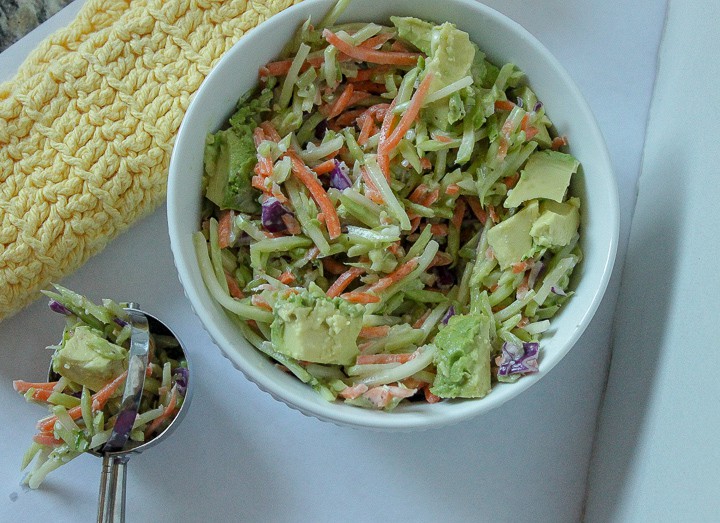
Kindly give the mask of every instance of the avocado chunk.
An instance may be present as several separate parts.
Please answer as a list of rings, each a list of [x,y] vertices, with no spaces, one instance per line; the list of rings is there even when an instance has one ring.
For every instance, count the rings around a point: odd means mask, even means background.
[[[531,233],[532,226],[539,217],[539,206],[537,201],[533,201],[520,211],[489,229],[487,235],[487,239],[501,268],[504,269],[532,254],[534,245]]]
[[[578,230],[580,219],[579,210],[580,202],[579,198],[570,198],[567,202],[559,203],[549,200],[543,202],[540,206],[540,216],[531,227],[530,234],[537,245],[554,249],[568,245]]]
[[[110,342],[95,330],[87,326],[77,326],[62,344],[61,348],[56,351],[53,357],[53,371],[72,381],[96,391],[100,389],[124,371],[127,366],[128,351],[124,348]]]
[[[432,393],[443,398],[482,398],[491,390],[491,377],[490,360],[491,344],[490,339],[491,323],[486,314],[472,314],[452,316],[445,327],[440,330],[434,340],[437,350],[434,359],[437,371],[433,387],[430,389]]]
[[[476,48],[466,32],[457,29],[455,25],[447,22],[437,26],[412,17],[391,17],[391,20],[398,30],[398,35],[418,48],[428,56],[425,71],[434,75],[427,94],[435,92],[471,74]],[[430,124],[445,131],[451,122],[456,120],[457,116],[451,113],[457,113],[458,108],[452,108],[450,103],[446,97],[429,104],[423,109],[423,114]]]
[[[509,193],[504,203],[505,208],[517,207],[525,201],[541,198],[562,202],[568,188],[572,174],[576,173],[580,163],[571,155],[551,150],[536,151],[529,157],[516,185]]]
[[[204,158],[205,170],[206,197],[221,209],[231,209],[247,213],[259,212],[260,208],[258,201],[259,192],[252,187],[252,179],[257,158],[253,134],[254,130],[261,121],[261,113],[268,112],[272,101],[272,89],[274,82],[269,84],[256,96],[255,89],[248,92],[238,101],[238,109],[230,118],[230,128],[207,135]]]
[[[274,307],[274,319],[271,325],[271,341],[276,351],[298,360],[325,364],[352,365],[358,353],[357,338],[362,327],[363,310],[361,306],[351,304],[340,298],[330,298],[310,290],[276,300]]]
[[[389,18],[398,31],[398,37],[408,42],[427,55],[431,54],[431,32],[435,26],[431,23],[414,17],[404,17],[392,16]]]
[[[206,189],[206,197],[221,209],[232,209],[248,213],[257,212],[260,208],[257,202],[257,193],[251,184],[254,168],[257,162],[254,142],[251,135],[239,134],[232,128],[208,135],[206,142],[204,159],[207,184]]]

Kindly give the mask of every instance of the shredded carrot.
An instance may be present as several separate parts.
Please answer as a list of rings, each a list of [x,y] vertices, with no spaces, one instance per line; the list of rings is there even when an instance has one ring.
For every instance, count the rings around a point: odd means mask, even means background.
[[[413,353],[385,353],[381,354],[361,354],[356,357],[356,365],[373,364],[400,363],[405,363],[414,358],[415,354]]]
[[[357,143],[362,146],[366,144],[372,134],[376,131],[376,127],[374,122],[372,118],[365,118],[361,128],[361,132],[358,136]]]
[[[233,211],[231,210],[225,210],[220,212],[220,216],[218,222],[218,244],[221,249],[229,246],[231,242],[232,229]]]
[[[37,390],[48,390],[52,391],[58,382],[29,382],[21,380],[13,380],[13,386],[14,390],[20,393],[25,393],[31,388]]]
[[[411,234],[415,232],[418,228],[420,224],[422,218],[420,216],[416,216],[412,218],[411,219],[411,228],[408,234]]]
[[[331,240],[339,237],[341,233],[340,222],[335,207],[322,186],[317,179],[315,175],[294,152],[288,152],[292,162],[292,172],[308,189],[312,197],[319,207],[321,211],[325,216],[327,229]]]
[[[260,68],[260,77],[275,76],[282,76],[287,75],[291,67],[293,60],[290,59],[266,63],[265,66]],[[315,57],[309,58],[302,64],[300,71],[302,72],[306,70],[310,67],[320,67],[324,62],[324,56],[319,56]]]
[[[527,132],[529,121],[529,115],[530,114],[526,113],[521,120],[520,129],[523,131]]]
[[[448,228],[446,224],[442,223],[437,223],[439,224],[431,224],[431,232],[433,236],[447,236],[448,232]]]
[[[497,158],[501,160],[505,159],[507,155],[508,150],[509,146],[509,141],[504,134],[499,137],[499,145],[497,153]]]
[[[554,150],[558,150],[562,147],[568,144],[567,138],[563,136],[559,137],[554,137],[551,143],[551,149]]]
[[[437,133],[432,137],[436,140],[443,143],[447,143],[452,141],[452,138],[448,137],[448,136]]]
[[[461,227],[463,219],[466,209],[467,205],[464,198],[459,198],[456,202],[455,207],[453,211],[453,215],[451,219],[451,223],[458,231]]]
[[[448,195],[453,196],[459,194],[460,190],[460,187],[455,183],[451,183],[446,187],[445,194]]]
[[[312,170],[318,175],[326,174],[332,171],[335,167],[335,159],[329,159],[313,167]]]
[[[383,204],[384,201],[378,189],[373,181],[369,176],[364,166],[360,168],[362,178],[366,186],[365,195],[372,201],[379,204]]]
[[[48,401],[49,398],[52,393],[53,395],[53,390],[41,389],[37,389],[35,390],[34,390],[31,396],[32,399],[38,401]]]
[[[429,192],[425,197],[421,203],[424,207],[429,207],[439,199],[439,190],[436,186],[436,188]]]
[[[263,121],[260,125],[265,134],[266,139],[268,139],[276,143],[280,141],[281,137],[271,122],[267,121]]]
[[[450,265],[453,261],[452,256],[442,251],[440,251],[435,255],[428,268],[439,266],[443,266]]]
[[[101,410],[105,404],[125,380],[127,376],[127,371],[125,371],[92,396],[92,407],[93,411]],[[39,421],[36,427],[42,432],[49,432],[53,430],[54,425],[57,420],[57,416],[52,415]],[[73,420],[80,418],[82,414],[81,406],[79,405],[68,410],[67,412]]]
[[[287,270],[280,275],[278,279],[283,283],[287,285],[295,281],[296,279],[295,275],[291,272],[292,271]]]
[[[341,114],[345,109],[349,107],[352,97],[354,90],[354,84],[348,83],[342,93],[333,103],[330,107],[327,116],[328,120],[334,118]]]
[[[160,416],[154,420],[152,422],[146,429],[144,434],[146,438],[150,436],[154,432],[162,425],[162,423],[172,416],[175,411],[177,407],[177,387],[173,385],[171,396],[167,406],[165,408]]]
[[[240,299],[244,298],[244,294],[240,288],[236,279],[226,272],[225,273],[225,278],[228,285],[229,294],[234,298]]]
[[[341,396],[347,399],[355,399],[363,394],[368,391],[368,386],[363,383],[359,383],[352,386],[348,386],[340,392]]]
[[[395,40],[391,45],[390,49],[393,51],[407,52],[409,51],[408,47],[398,40]]]
[[[487,207],[489,216],[493,223],[497,223],[499,222],[499,218],[496,211],[495,207],[492,205],[488,205]]]
[[[440,402],[442,398],[434,394],[430,391],[430,386],[429,384],[423,387],[423,388],[425,399],[427,403],[435,403]]]
[[[494,104],[495,109],[497,110],[510,111],[514,108],[516,104],[508,100],[496,100]]]
[[[252,187],[257,189],[270,196],[272,193],[271,189],[266,186],[266,178],[261,175],[256,175],[252,177],[251,182]]]
[[[406,111],[401,118],[398,124],[389,137],[383,141],[383,152],[387,153],[395,148],[405,134],[410,128],[417,117],[430,87],[433,78],[433,74],[428,72],[420,83],[412,97]]]
[[[420,204],[423,200],[429,190],[428,186],[424,183],[420,183],[407,198],[410,201],[414,203]]]
[[[377,161],[382,171],[385,176],[386,180],[390,181],[390,160],[389,156],[390,150],[385,148],[385,142],[390,134],[395,119],[394,110],[396,103],[396,97],[385,112],[381,126],[377,151]]]
[[[526,261],[528,260],[522,260],[524,261],[517,262],[512,264],[512,272],[516,274],[524,272],[529,268],[530,268],[530,264]]]
[[[420,158],[420,164],[423,170],[428,170],[432,168],[432,165],[430,161],[427,157],[424,156]]]
[[[33,441],[41,445],[50,446],[57,446],[63,443],[63,440],[55,438],[51,432],[40,432],[32,437]]]
[[[351,109],[346,111],[340,115],[332,122],[327,125],[336,124],[339,129],[352,125],[356,120],[359,117],[365,112],[365,108],[360,108],[356,109]]]
[[[350,267],[347,271],[343,272],[329,288],[325,294],[329,297],[337,297],[346,289],[349,284],[366,271],[362,268],[356,267]]]
[[[372,303],[376,303],[380,301],[380,297],[376,295],[366,292],[357,291],[345,293],[340,295],[340,297],[351,303],[360,303],[365,304]]]
[[[506,185],[507,189],[511,189],[516,185],[518,181],[520,176],[518,172],[516,172],[512,175],[508,176],[507,177],[503,179],[503,183]]]
[[[367,291],[376,293],[386,289],[412,272],[418,266],[418,258],[414,257],[403,264],[394,271],[368,287]]]
[[[478,199],[474,197],[468,197],[466,199],[473,213],[480,222],[484,225],[487,219],[487,213],[482,207]]]
[[[372,94],[382,94],[386,92],[388,87],[383,83],[367,81],[363,81],[361,82],[353,82],[354,87],[357,91],[366,92]]]
[[[431,312],[431,309],[428,309],[417,319],[413,325],[413,328],[418,329],[420,329],[426,320],[429,316]]]
[[[344,273],[348,269],[345,265],[329,257],[326,257],[321,260],[322,261],[324,270],[332,274],[337,275]]]
[[[369,38],[360,44],[358,47],[365,48],[376,49],[380,47],[394,36],[394,33],[390,32],[391,33],[381,33]]]
[[[390,52],[374,50],[352,45],[344,41],[334,33],[328,29],[324,29],[322,35],[330,44],[334,46],[341,52],[356,60],[372,63],[383,64],[406,65],[415,65],[420,54],[416,53],[400,52]]]
[[[271,312],[274,310],[272,308],[263,296],[256,294],[251,297],[251,301],[252,305],[264,310]]]
[[[528,127],[525,131],[527,140],[531,140],[533,138],[537,135],[539,131],[536,127],[532,126],[528,126]]]
[[[366,326],[362,327],[360,331],[359,336],[363,338],[377,338],[386,336],[391,328],[387,325],[383,325],[379,326]]]
[[[371,80],[374,76],[379,74],[383,74],[389,70],[389,67],[381,65],[373,67],[366,69],[360,69],[355,77],[348,77],[347,80],[349,82],[360,82],[367,81]]]

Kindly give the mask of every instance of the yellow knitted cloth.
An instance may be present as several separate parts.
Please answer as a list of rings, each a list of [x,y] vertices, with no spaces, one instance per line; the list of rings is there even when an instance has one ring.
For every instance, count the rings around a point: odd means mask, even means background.
[[[289,0],[87,0],[74,23],[50,37],[28,57],[13,80],[0,85],[0,319],[15,312],[37,297],[40,289],[75,270],[133,222],[155,209],[165,198],[168,165],[174,138],[192,96],[215,63],[245,32],[296,1]]]

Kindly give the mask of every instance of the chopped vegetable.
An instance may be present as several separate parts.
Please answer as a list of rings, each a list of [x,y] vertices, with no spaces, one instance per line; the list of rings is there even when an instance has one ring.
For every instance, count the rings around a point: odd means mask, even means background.
[[[435,403],[448,398],[481,398],[492,391],[493,382],[514,380],[537,369],[541,336],[550,330],[550,319],[572,295],[571,277],[583,254],[578,246],[581,201],[573,195],[573,178],[580,168],[579,161],[561,149],[568,140],[557,137],[542,103],[514,64],[494,64],[452,23],[437,24],[409,17],[391,17],[391,26],[372,23],[335,24],[349,0],[341,0],[316,27],[307,20],[280,56],[260,69],[260,93],[242,98],[236,123],[252,118],[255,166],[252,188],[256,210],[234,209],[229,221],[223,207],[206,192],[211,219],[194,237],[201,272],[212,297],[238,321],[249,342],[326,398],[362,407],[389,410],[408,400]]]

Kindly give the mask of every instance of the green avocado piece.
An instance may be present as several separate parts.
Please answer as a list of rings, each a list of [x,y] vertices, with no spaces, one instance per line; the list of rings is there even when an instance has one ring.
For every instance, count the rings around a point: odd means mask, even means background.
[[[474,59],[476,47],[470,41],[468,33],[457,29],[453,24],[446,22],[441,25],[434,27],[431,33],[431,50],[425,71],[433,74],[433,79],[430,85],[429,94],[437,91],[470,74]],[[433,125],[443,130],[447,129],[450,123],[451,109],[448,99],[441,99],[427,105],[424,109],[424,117]]]
[[[516,185],[509,193],[504,203],[505,208],[517,207],[525,201],[541,198],[562,202],[570,182],[571,176],[576,173],[580,163],[571,155],[557,151],[549,150],[536,151],[529,157]]]
[[[74,382],[87,387],[93,391],[97,391],[124,371],[127,367],[128,350],[110,342],[95,330],[86,326],[76,326],[71,335],[65,339],[60,349],[56,350],[53,359],[53,370],[60,375]]]
[[[454,24],[447,22],[437,25],[411,17],[391,17],[392,22],[398,30],[398,36],[412,44],[427,55],[425,73],[432,73],[433,77],[428,94],[435,92],[470,74],[474,62],[476,47],[471,41],[467,33],[456,28]],[[432,125],[445,131],[450,124],[457,120],[458,107],[451,107],[451,102],[458,104],[457,96],[454,100],[446,98],[435,101],[424,107],[422,114]]]
[[[581,201],[577,198],[570,198],[567,202],[559,203],[549,200],[543,202],[540,206],[540,216],[531,227],[530,234],[537,245],[553,249],[565,246],[570,243],[578,229],[580,220],[579,209]]]
[[[276,351],[298,360],[325,364],[352,365],[358,353],[357,338],[362,327],[363,310],[361,306],[351,304],[340,298],[331,298],[308,291],[280,298],[274,304],[274,319],[271,325],[271,341]]]
[[[490,339],[491,323],[486,314],[453,315],[445,326],[440,330],[434,340],[437,350],[434,359],[437,371],[434,383],[430,390],[434,394],[443,398],[482,398],[491,390],[491,377],[490,362],[491,344]]]
[[[505,269],[515,263],[519,262],[532,253],[534,247],[531,232],[532,226],[539,217],[539,206],[537,201],[533,201],[524,208],[512,216],[494,226],[488,230],[487,239],[501,268]]]
[[[398,31],[398,37],[408,42],[427,55],[431,54],[431,32],[435,26],[431,23],[414,17],[406,17],[392,16],[389,18]]]
[[[207,136],[204,159],[207,184],[206,189],[206,197],[221,209],[232,209],[248,213],[258,212],[259,208],[257,201],[258,194],[251,184],[254,168],[257,162],[255,146],[251,134],[238,134],[235,129],[230,128]]]

